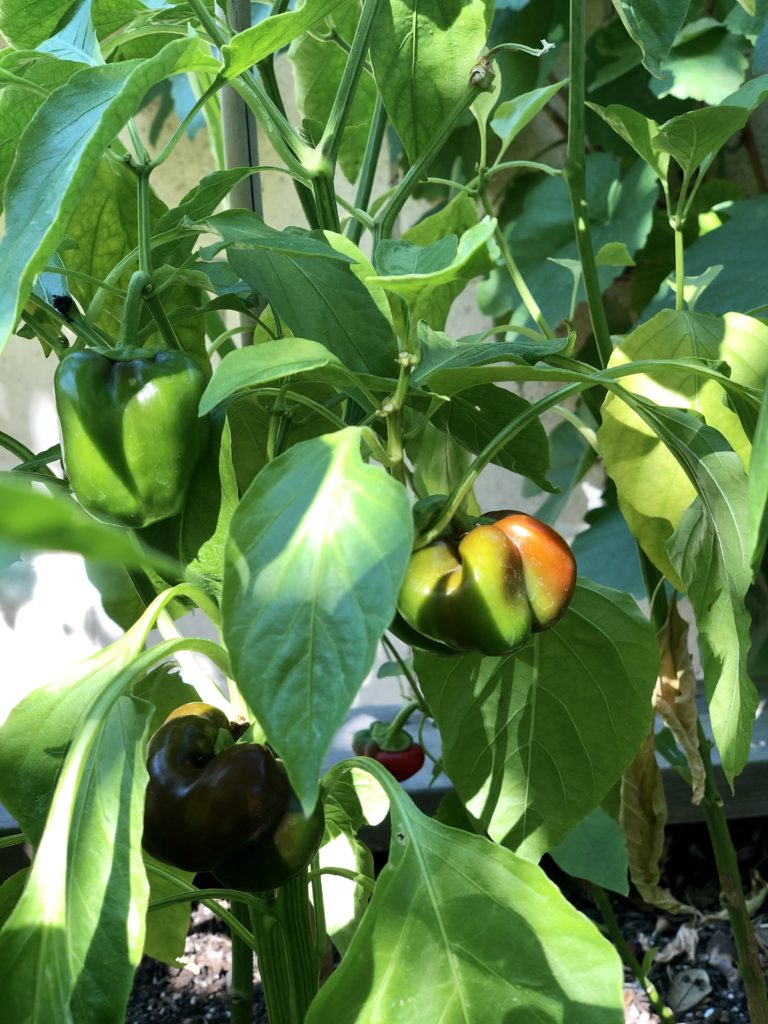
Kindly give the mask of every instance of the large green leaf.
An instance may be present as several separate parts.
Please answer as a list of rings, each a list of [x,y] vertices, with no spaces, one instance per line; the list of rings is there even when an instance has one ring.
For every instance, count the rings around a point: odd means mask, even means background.
[[[444,1024],[477,1024],[478,1020],[540,1024],[619,1024],[623,1021],[621,971],[618,955],[588,919],[574,909],[540,869],[480,836],[454,829],[424,816],[382,767],[370,762],[368,769],[381,782],[391,800],[391,838],[388,863],[377,879],[373,898],[344,959],[311,1004],[306,1024],[387,1024],[392,1020],[440,1021]]]
[[[63,238],[69,220],[87,187],[102,155],[124,124],[135,112],[147,91],[156,83],[175,74],[191,71],[215,71],[218,65],[202,40],[189,38],[171,41],[154,57],[147,60],[83,68],[72,76],[65,89],[58,89],[39,107],[19,141],[16,157],[6,183],[6,232],[0,243],[0,264],[9,269],[0,298],[0,348],[12,331],[36,276]]]
[[[429,421],[412,437],[406,441],[406,451],[409,459],[413,465],[413,488],[420,497],[427,497],[434,494],[450,494],[453,489],[463,478],[471,461],[471,453],[446,432],[439,430]],[[471,494],[465,509],[471,514],[479,514],[480,510]]]
[[[673,96],[681,100],[695,100],[709,104],[727,102],[726,97],[741,85],[749,66],[742,39],[731,33],[716,19],[703,18],[688,25],[680,35],[675,46],[664,62],[664,78],[651,83],[651,91],[660,97]]]
[[[217,405],[237,392],[249,388],[254,388],[291,376],[305,374],[311,371],[328,368],[330,378],[346,383],[353,379],[340,362],[329,350],[319,343],[301,338],[283,338],[229,353],[218,366],[201,399],[200,408],[201,415],[208,413]]]
[[[448,659],[428,654],[416,654],[417,673],[442,736],[444,768],[471,813],[484,823],[492,838],[534,861],[568,834],[589,811],[598,806],[629,765],[647,731],[651,713],[650,698],[658,671],[658,651],[653,630],[629,596],[581,579],[570,607],[559,624],[537,635],[518,654],[498,660],[469,655]]]
[[[610,393],[603,404],[603,420],[597,437],[605,468],[616,484],[619,504],[628,526],[650,559],[680,590],[685,586],[670,562],[665,545],[695,496],[695,488],[674,456],[643,420],[618,396]],[[666,310],[632,332],[614,349],[609,365],[616,366],[638,359],[668,359],[692,357],[728,360],[733,380],[761,390],[768,374],[768,328],[759,321],[737,313],[723,317]],[[703,416],[708,423],[722,433],[747,465],[751,446],[737,414],[725,404],[723,388],[717,383],[677,369],[666,369],[662,363],[656,371],[623,378],[622,385],[629,392],[651,399],[662,407],[689,409]]]
[[[443,124],[453,112],[467,91],[470,71],[487,38],[493,7],[487,0],[423,0],[417,6],[405,0],[393,0],[379,5],[371,33],[370,54],[376,81],[388,115],[403,144],[411,163],[432,140],[439,125]]]
[[[14,709],[0,732],[0,796],[37,850],[23,895],[0,934],[0,952],[9,972],[4,984],[4,1011],[18,1024],[48,1020],[71,1024],[85,1019],[98,1024],[117,1024],[122,1021],[134,970],[142,954],[148,888],[140,854],[143,796],[146,783],[144,740],[150,705],[124,694],[129,684],[151,664],[147,653],[136,663],[150,624],[145,622],[71,672],[60,683],[35,690]]]
[[[360,458],[360,431],[351,428],[297,445],[263,468],[243,497],[231,524],[223,593],[224,632],[238,686],[281,757],[304,807],[311,808],[317,796],[319,772],[324,756],[374,658],[380,636],[392,619],[397,594],[411,551],[411,517],[405,488]]]
[[[10,73],[20,79],[19,84],[10,84],[5,80],[0,95],[0,193],[4,185],[15,155],[18,140],[34,114],[50,92],[68,80],[82,65],[70,61],[58,60],[46,54],[26,51],[5,51],[0,62],[0,72]],[[27,83],[26,89],[21,83]]]
[[[628,858],[626,841],[618,823],[601,808],[596,808],[586,816],[566,838],[549,852],[559,867],[575,878],[584,879],[627,896],[629,891],[628,878]]]
[[[165,572],[174,572],[178,566],[174,561],[142,545],[131,532],[98,521],[84,511],[70,498],[61,494],[47,494],[33,489],[30,480],[16,473],[1,473],[0,478],[0,539],[24,550],[48,550],[76,552],[86,557],[129,566],[149,566]]]
[[[643,56],[643,62],[652,74],[659,75],[661,71],[661,64],[671,48],[679,31],[684,24],[691,0],[668,0],[664,3],[658,3],[658,0],[613,0],[613,5],[630,35],[641,49]]]
[[[205,222],[206,227],[220,234],[223,242],[209,248],[207,256],[226,246],[231,267],[256,292],[266,297],[270,305],[295,336],[319,341],[350,369],[388,376],[394,375],[396,351],[392,326],[350,266],[355,259],[330,245],[325,238],[290,230],[280,232],[268,227],[254,214],[239,210],[214,215]]]
[[[263,60],[321,21],[337,7],[349,0],[305,0],[304,4],[297,10],[269,17],[246,30],[235,35],[229,44],[225,45],[222,50],[225,66],[224,74],[226,78],[232,78],[249,70]]]
[[[705,688],[709,703],[711,724],[725,774],[732,781],[748,761],[758,694],[747,672],[750,616],[743,602],[752,577],[747,539],[747,479],[740,460],[719,433],[688,414],[675,410],[656,409],[643,401],[641,410],[659,437],[677,455],[697,493],[696,499],[680,518],[675,532],[669,539],[666,546],[676,573],[683,581],[696,616]]]
[[[547,177],[527,193],[522,213],[503,230],[512,253],[524,278],[547,320],[554,325],[569,314],[571,295],[571,274],[553,263],[549,259],[578,259],[569,191],[564,178]],[[655,173],[639,161],[620,179],[618,162],[606,153],[593,153],[587,158],[587,197],[592,238],[595,250],[610,242],[623,242],[632,256],[642,247],[650,231],[658,187]],[[492,316],[502,317],[511,309],[513,322],[525,323],[528,319],[527,311],[505,269],[497,269],[478,287],[478,297],[482,310]],[[616,267],[605,266],[597,268],[600,287],[604,289],[623,271]],[[577,295],[577,302],[584,298],[583,283]]]
[[[752,569],[756,573],[763,557],[768,539],[768,382],[767,380],[757,427],[753,441],[753,445],[748,486],[748,520],[747,543]]]

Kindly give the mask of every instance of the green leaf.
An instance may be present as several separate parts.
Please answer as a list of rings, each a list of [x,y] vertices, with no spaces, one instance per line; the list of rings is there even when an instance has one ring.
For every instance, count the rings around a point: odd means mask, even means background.
[[[587,880],[595,884],[626,896],[629,892],[628,877],[628,859],[626,843],[621,829],[617,822],[599,807],[589,813],[564,840],[549,852],[559,867],[573,877]]]
[[[207,175],[184,196],[178,205],[166,211],[154,221],[152,228],[153,234],[160,234],[178,227],[184,228],[186,222],[195,222],[210,216],[239,181],[253,173],[250,167],[241,167],[212,172]],[[153,259],[157,265],[167,263],[177,267],[191,253],[195,242],[195,235],[190,231],[186,231],[184,236],[176,242],[170,242],[153,248]]]
[[[616,502],[615,491],[612,487],[607,503],[586,513],[584,520],[588,527],[577,535],[571,545],[581,575],[585,576],[605,586],[611,586],[631,594],[638,600],[646,597],[645,589],[635,540],[629,530]]]
[[[676,452],[698,496],[682,516],[666,546],[675,571],[683,581],[695,613],[711,724],[726,776],[731,782],[747,762],[754,719],[759,696],[747,672],[747,656],[750,644],[749,629],[750,618],[743,602],[752,577],[747,544],[747,480],[740,460],[719,433],[688,414],[672,409],[658,409],[643,401],[642,410],[666,445]]]
[[[492,838],[532,861],[563,840],[588,812],[599,805],[630,764],[647,731],[651,715],[650,698],[658,671],[659,655],[653,630],[629,596],[581,579],[568,612],[554,627],[538,634],[516,655],[498,660],[469,655],[449,659],[418,653],[415,660],[418,675],[443,740],[443,767],[470,812],[483,822]]]
[[[624,139],[655,172],[659,179],[666,180],[669,163],[669,155],[656,149],[652,143],[659,130],[659,125],[653,120],[634,110],[619,104],[614,104],[604,107],[594,103],[587,103],[587,106],[600,116],[620,137]]]
[[[479,454],[502,428],[531,405],[517,394],[491,384],[483,384],[463,391],[439,409],[432,421],[437,428],[446,432],[470,452]],[[552,487],[546,476],[549,465],[548,440],[541,423],[537,420],[524,428],[510,443],[499,450],[492,460],[495,464],[531,479],[543,490],[551,491]]]
[[[555,325],[569,314],[571,301],[571,277],[564,270],[547,262],[551,258],[576,260],[578,256],[569,191],[564,178],[547,177],[527,192],[522,213],[503,230],[522,275],[549,323]],[[595,250],[609,242],[624,242],[631,256],[642,248],[650,231],[658,190],[655,172],[638,160],[623,178],[619,178],[619,163],[607,153],[593,153],[587,157],[587,197],[590,229]],[[529,323],[527,311],[505,268],[493,271],[489,278],[478,286],[478,298],[482,310],[489,315],[500,318],[512,309],[512,322]],[[620,268],[606,266],[597,268],[600,288],[604,291],[621,272]],[[577,292],[577,302],[582,301],[585,296],[583,282]]]
[[[205,415],[223,401],[239,391],[264,385],[286,377],[303,374],[326,367],[331,369],[330,377],[347,383],[352,377],[334,355],[318,342],[294,337],[269,341],[244,349],[239,349],[228,354],[217,367],[201,399],[200,414]]]
[[[412,320],[417,322],[423,319],[434,329],[443,329],[454,299],[463,291],[471,277],[486,273],[493,264],[487,247],[481,246],[455,279],[437,287],[426,288],[410,307]],[[461,192],[436,212],[425,217],[409,228],[403,235],[403,240],[419,246],[430,246],[449,235],[460,237],[479,223],[475,201],[465,192]]]
[[[447,433],[440,431],[431,423],[427,423],[414,437],[407,439],[406,452],[413,465],[413,488],[419,496],[425,497],[435,494],[449,494],[463,477],[471,461],[470,453]],[[471,514],[480,514],[480,508],[471,494],[464,507]]]
[[[297,10],[271,16],[244,31],[238,33],[221,49],[224,61],[224,77],[230,79],[247,71],[315,25],[346,0],[308,0]]]
[[[562,353],[568,343],[568,338],[531,340],[521,336],[513,340],[494,341],[486,340],[482,334],[456,340],[444,333],[432,330],[423,322],[419,326],[420,351],[421,359],[411,379],[415,384],[432,383],[433,375],[450,371],[457,371],[464,367],[492,364],[503,362],[522,363],[533,363],[549,355]]]
[[[175,562],[141,544],[130,531],[100,522],[81,509],[72,499],[61,494],[48,494],[34,490],[29,478],[24,479],[20,474],[0,473],[0,539],[24,550],[44,550],[76,552],[86,557],[131,566],[151,566],[162,572],[175,572],[179,568]]]
[[[648,425],[618,396],[610,393],[603,404],[603,420],[597,436],[606,471],[616,483],[619,505],[628,526],[652,562],[680,590],[685,586],[670,562],[665,545],[696,493],[680,464]],[[761,389],[768,375],[768,328],[757,320],[734,313],[718,318],[710,315],[666,310],[633,331],[614,350],[608,365],[615,366],[634,360],[696,357],[729,362],[733,381]],[[653,371],[621,379],[624,390],[652,400],[662,407],[689,409],[703,416],[707,423],[722,433],[746,464],[749,456],[749,442],[737,414],[725,404],[723,387],[715,380],[705,380],[680,369],[665,369],[663,362]]]
[[[684,24],[691,0],[669,0],[662,4],[655,0],[613,0],[613,4],[627,31],[643,52],[643,63],[651,74],[658,76],[661,72],[661,65],[671,48],[679,31]]]
[[[49,1020],[70,1024],[84,1020],[114,1024],[123,1019],[135,967],[142,954],[148,888],[140,851],[146,773],[144,744],[149,706],[126,694],[127,687],[164,653],[159,649],[139,655],[151,624],[147,618],[125,636],[78,666],[57,684],[39,688],[17,705],[0,731],[0,797],[36,847],[36,855],[21,899],[0,934],[0,955],[10,972],[4,984],[4,1011],[20,1024]]]
[[[411,243],[400,241],[386,243],[384,254],[386,258],[385,269],[394,268],[396,272],[378,275],[367,279],[366,284],[379,286],[404,297],[412,305],[423,290],[452,283],[488,243],[493,236],[496,225],[495,219],[486,217],[461,236],[457,245],[454,237],[447,236],[419,253],[419,248]]]
[[[732,202],[727,211],[728,221],[721,226],[699,238],[685,250],[685,264],[686,276],[694,276],[706,272],[709,267],[722,264],[725,268],[697,300],[697,310],[721,314],[736,311],[746,313],[765,304],[768,290],[768,265],[764,257],[764,241],[768,227],[768,195]],[[669,305],[669,289],[664,284],[662,289],[644,311],[643,318],[647,319]]]
[[[467,92],[470,71],[487,38],[493,6],[485,0],[446,4],[440,0],[424,0],[415,8],[405,0],[392,0],[379,6],[373,24],[370,40],[370,56],[375,78],[386,110],[411,162],[430,144],[438,127],[448,119]]]
[[[768,380],[767,382],[753,443],[748,486],[748,506],[747,543],[752,571],[756,574],[763,557],[768,539]]]
[[[721,24],[713,19],[701,19],[701,31],[696,31],[696,22],[688,25],[664,63],[664,78],[650,83],[651,92],[661,98],[671,95],[681,100],[695,100],[712,105],[729,101],[725,98],[741,85],[749,66],[742,39],[726,30]]]
[[[6,185],[6,232],[0,243],[0,263],[11,270],[0,296],[0,349],[13,329],[37,274],[64,237],[67,224],[89,184],[99,159],[120,129],[135,112],[148,89],[157,82],[181,72],[215,70],[219,64],[210,55],[208,47],[199,39],[177,39],[167,44],[156,56],[146,60],[83,68],[72,76],[65,89],[58,89],[40,106],[20,139]],[[57,145],[51,146],[51,138],[56,138]]]
[[[351,769],[346,772],[332,772],[328,788],[324,788],[325,837],[319,853],[320,867],[343,868],[361,875],[373,884],[374,866],[371,851],[357,837],[357,833],[363,824],[378,824],[387,814],[390,808],[385,794],[370,776],[359,769]],[[346,956],[351,941],[369,901],[371,888],[337,875],[325,874],[322,879],[326,926],[329,935],[342,956]]]
[[[174,967],[179,967],[178,958],[183,955],[190,924],[190,902],[184,901],[148,910],[143,954]],[[156,862],[145,852],[144,861],[150,885],[148,902],[175,895],[186,890],[192,885],[194,874],[180,871],[167,865],[162,864],[163,874],[152,870]],[[169,876],[176,876],[178,883],[172,880]]]
[[[498,160],[514,139],[533,119],[561,89],[567,83],[566,79],[517,96],[500,104],[496,110],[490,124],[491,128],[501,141]]]
[[[395,600],[410,555],[412,526],[405,488],[360,458],[360,431],[348,429],[297,445],[262,469],[244,496],[231,522],[223,595],[225,636],[238,686],[281,757],[302,803],[308,810],[315,804],[321,763],[357,691],[373,662],[378,641],[394,614]]]
[[[81,0],[38,0],[34,4],[24,0],[3,0],[0,4],[0,29],[10,44],[19,49],[26,47],[33,48],[50,36],[54,34],[58,26],[70,16],[72,11],[80,5]]]
[[[610,242],[603,245],[596,254],[595,258],[597,266],[607,266],[622,267],[635,266],[635,262],[625,244],[620,242]]]
[[[388,862],[378,878],[373,897],[343,961],[321,989],[310,1007],[306,1024],[382,1024],[391,1020],[440,1021],[452,1024],[476,1024],[483,1019],[558,1024],[622,1024],[621,964],[615,951],[588,919],[574,909],[538,866],[529,863],[480,836],[452,829],[423,815],[394,780],[372,761],[368,768],[386,789],[391,801],[392,834]],[[580,970],[572,969],[576,956]]]
[[[703,163],[714,156],[734,133],[745,126],[748,116],[747,108],[721,105],[717,107],[706,107],[686,112],[664,123],[651,141],[656,151],[669,153],[686,174],[690,174]]]
[[[267,227],[253,214],[241,210],[210,217],[205,223],[207,227],[220,233],[227,248],[230,267],[258,293],[262,294],[295,336],[312,339],[323,344],[352,371],[363,371],[390,377],[394,374],[396,351],[392,327],[349,265],[355,260],[331,246],[326,239],[291,231],[279,232]]]
[[[4,82],[0,97],[0,197],[14,158],[19,138],[48,94],[65,82],[82,66],[78,63],[58,60],[48,55],[27,51],[5,51],[0,62],[0,74],[14,74],[18,79],[18,85]]]

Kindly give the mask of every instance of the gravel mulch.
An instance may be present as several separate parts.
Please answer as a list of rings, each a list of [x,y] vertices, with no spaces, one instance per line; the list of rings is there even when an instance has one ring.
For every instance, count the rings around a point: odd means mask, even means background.
[[[662,999],[673,1009],[677,1024],[750,1024],[741,983],[735,965],[735,954],[728,921],[720,918],[719,888],[705,827],[688,825],[670,828],[662,883],[681,901],[694,907],[697,915],[675,917],[661,914],[635,898],[610,897],[622,933],[640,962],[649,948],[658,951],[650,975]],[[206,907],[194,907],[184,959],[185,968],[174,969],[145,957],[137,971],[125,1024],[227,1024],[230,1019],[227,994],[231,949],[228,931]],[[765,896],[768,873],[768,818],[730,823],[746,889],[751,895],[754,922],[764,963],[768,967],[768,899],[762,908],[759,901]],[[629,972],[625,974],[625,1024],[658,1024],[659,1019]],[[571,901],[600,925],[599,915],[580,886],[545,861],[545,865]],[[254,1024],[269,1024],[257,971],[254,975]]]

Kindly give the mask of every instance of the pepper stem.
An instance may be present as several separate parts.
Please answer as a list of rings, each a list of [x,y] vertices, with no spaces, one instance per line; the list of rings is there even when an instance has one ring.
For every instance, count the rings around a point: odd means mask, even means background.
[[[413,713],[421,707],[421,702],[415,698],[403,706],[394,718],[386,732],[382,737],[382,741],[379,745],[384,750],[389,749],[386,745],[388,742],[398,736],[403,730],[404,726]]]
[[[117,340],[117,349],[124,348],[130,344],[134,344],[137,337],[141,303],[145,290],[151,281],[149,275],[142,270],[137,270],[132,275],[129,283]]]

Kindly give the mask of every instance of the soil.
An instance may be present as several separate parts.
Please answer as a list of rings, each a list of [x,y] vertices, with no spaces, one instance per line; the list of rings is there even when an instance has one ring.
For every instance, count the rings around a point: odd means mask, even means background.
[[[680,901],[695,907],[697,915],[669,916],[645,905],[635,896],[610,898],[622,934],[640,961],[648,949],[655,949],[659,958],[649,974],[663,1001],[676,1007],[674,1018],[678,1024],[750,1024],[741,983],[734,965],[735,953],[727,920],[721,918],[716,872],[704,826],[690,825],[670,827],[662,881]],[[169,1024],[227,1024],[230,1019],[227,994],[231,947],[227,929],[203,906],[194,907],[182,969],[172,968],[145,957],[138,969],[125,1024],[146,1024],[157,1021]],[[768,900],[762,912],[760,902],[765,897],[768,872],[768,819],[753,819],[730,823],[747,893],[752,895],[751,907],[764,965],[768,967]],[[625,972],[625,1024],[658,1024],[659,1018],[629,971]],[[544,866],[571,901],[602,928],[602,922],[585,889],[546,860]],[[254,1024],[269,1024],[257,970],[254,974]]]

